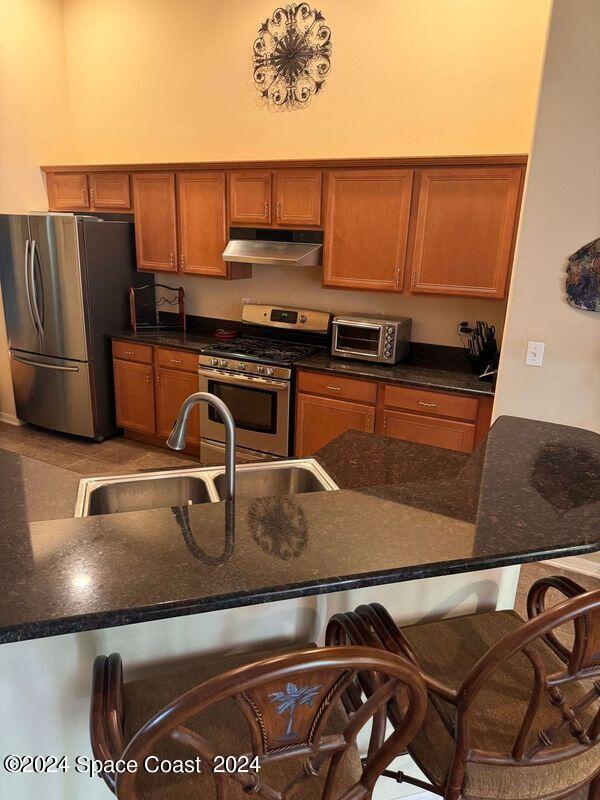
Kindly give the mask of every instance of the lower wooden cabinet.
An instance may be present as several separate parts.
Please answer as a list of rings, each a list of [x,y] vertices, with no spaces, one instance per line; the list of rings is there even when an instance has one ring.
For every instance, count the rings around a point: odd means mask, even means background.
[[[112,344],[117,424],[125,430],[126,435],[157,445],[164,445],[185,399],[199,390],[199,379],[197,370],[198,356],[191,352],[154,347],[130,341],[114,340]],[[192,409],[187,429],[186,452],[196,452],[200,441],[200,424],[199,407]]]
[[[352,429],[379,434],[417,443],[469,453],[486,435],[490,427],[493,401],[492,397],[468,395],[365,380],[338,375],[332,372],[320,373],[301,370],[298,374],[296,420],[296,455],[300,457],[314,454],[317,450],[347,430]],[[330,397],[333,392],[339,393],[337,397]]]
[[[150,434],[155,433],[154,372],[154,368],[150,365],[115,358],[113,362],[114,374],[116,413],[117,424],[123,428]]]
[[[155,380],[156,434],[161,437],[167,438],[177,417],[183,401],[190,395],[198,391],[198,374],[174,369],[169,369],[156,366],[155,371]],[[200,440],[199,409],[197,405],[190,415],[188,424],[186,442],[199,444]]]
[[[476,428],[474,424],[464,422],[384,409],[382,412],[381,431],[384,435],[421,444],[465,452],[472,452],[474,445]]]
[[[371,405],[303,394],[299,393],[297,397],[296,426],[296,456],[301,457],[311,455],[323,446],[347,430],[352,429],[370,433],[374,433],[375,407]]]

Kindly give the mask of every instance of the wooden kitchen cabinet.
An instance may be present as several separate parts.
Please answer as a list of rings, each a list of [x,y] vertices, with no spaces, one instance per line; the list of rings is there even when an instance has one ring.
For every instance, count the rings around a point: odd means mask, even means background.
[[[223,260],[222,255],[227,243],[225,172],[213,171],[178,172],[176,180],[177,184],[179,244],[179,264],[181,272],[202,275],[209,275],[223,277],[227,276],[227,264]]]
[[[321,197],[322,171],[313,169],[292,169],[288,170],[278,170],[274,173],[275,221],[280,226],[291,228],[306,226],[318,227],[321,223]]]
[[[156,366],[155,371],[156,434],[166,440],[176,420],[183,402],[190,395],[199,391],[199,380],[197,371],[194,373],[176,369],[170,369]],[[186,440],[186,444],[199,444],[200,440],[199,409],[197,405],[192,411],[189,418]]]
[[[48,173],[46,177],[49,210],[60,211],[73,211],[90,210],[90,199],[87,173],[78,172],[67,172],[63,173]]]
[[[130,181],[129,172],[99,172],[95,173],[72,172],[68,173],[46,173],[49,210],[62,211],[127,211],[131,210]]]
[[[177,225],[175,191],[175,175],[171,172],[142,172],[133,174],[133,185],[136,247],[138,269],[165,272],[178,272]]]
[[[412,262],[411,291],[417,293],[454,295],[500,299],[505,295],[518,219],[519,201],[523,169],[519,167],[457,167],[424,169],[420,173],[420,183]]]
[[[382,168],[378,169],[347,169],[329,171],[327,178],[327,187],[323,284],[327,286],[380,291],[401,291],[405,266],[413,176],[412,170]]]
[[[374,431],[375,407],[371,405],[297,393],[296,422],[296,457],[302,457],[311,455],[326,444],[344,432],[351,429],[372,433]]]
[[[381,413],[381,432],[387,436],[421,444],[465,452],[471,452],[474,446],[476,429],[474,424],[424,415],[400,412],[383,409]]]
[[[90,208],[94,210],[119,211],[127,211],[131,210],[130,178],[129,173],[120,172],[100,172],[88,174],[90,202]]]
[[[270,225],[272,218],[272,171],[253,170],[232,171],[229,175],[229,219],[231,224],[251,225]]]
[[[113,359],[115,393],[116,415],[117,423],[120,427],[144,433],[154,434],[155,430],[154,373],[153,366],[119,359]]]

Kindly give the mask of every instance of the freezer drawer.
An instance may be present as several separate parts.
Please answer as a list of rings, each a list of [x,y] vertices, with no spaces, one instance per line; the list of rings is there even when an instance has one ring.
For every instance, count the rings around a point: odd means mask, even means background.
[[[94,413],[90,380],[89,364],[82,362],[70,361],[11,350],[11,368],[17,416],[20,420],[51,429],[92,438],[95,434]]]

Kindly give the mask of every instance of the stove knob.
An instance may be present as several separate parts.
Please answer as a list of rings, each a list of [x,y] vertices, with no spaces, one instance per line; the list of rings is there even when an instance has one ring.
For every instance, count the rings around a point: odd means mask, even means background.
[[[273,368],[269,367],[266,368],[266,373],[268,376],[272,376],[274,372]]]
[[[246,365],[245,363],[240,361],[239,363],[238,361],[238,366],[239,370],[244,370],[246,369]]]
[[[260,365],[258,365],[256,369],[257,373],[262,374],[263,374],[265,370],[264,366]]]
[[[219,363],[217,358],[211,358],[210,361],[211,366],[218,366],[218,362]]]
[[[307,316],[303,314],[301,314],[299,318],[300,323],[306,323],[307,321]]]
[[[227,367],[227,360],[223,359],[222,358],[219,362],[219,366],[223,368]]]

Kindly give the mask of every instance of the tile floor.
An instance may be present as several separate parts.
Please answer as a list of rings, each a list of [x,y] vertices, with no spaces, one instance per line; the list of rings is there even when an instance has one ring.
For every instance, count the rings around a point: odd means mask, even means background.
[[[0,447],[7,450],[61,467],[85,476],[93,475],[123,473],[190,465],[199,463],[190,456],[165,449],[132,441],[119,436],[101,443],[92,442],[27,426],[16,426],[0,422]]]

